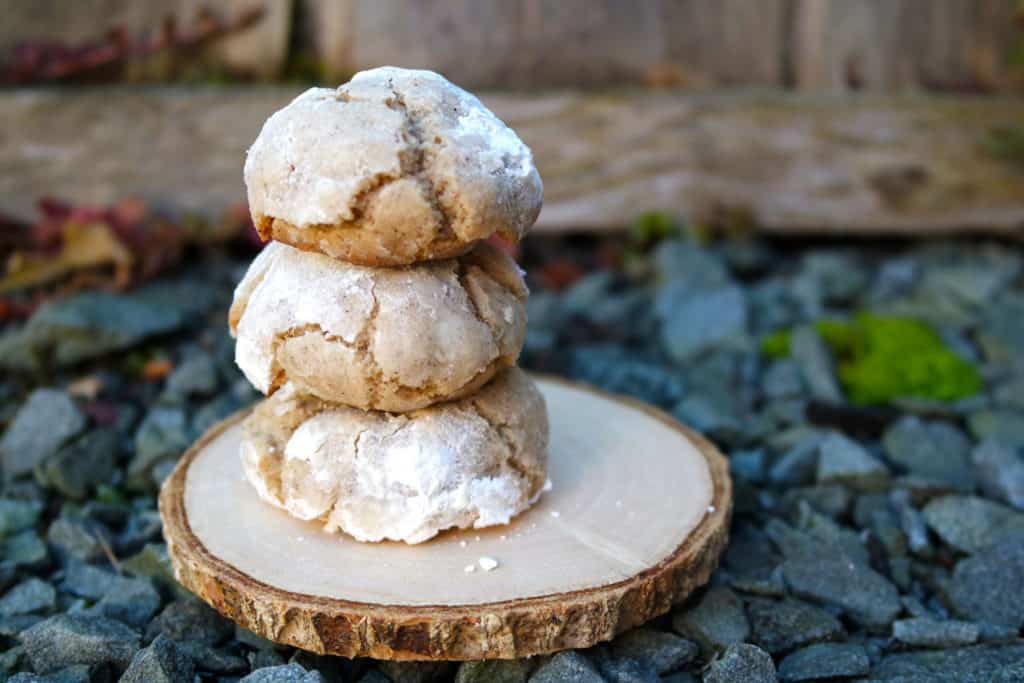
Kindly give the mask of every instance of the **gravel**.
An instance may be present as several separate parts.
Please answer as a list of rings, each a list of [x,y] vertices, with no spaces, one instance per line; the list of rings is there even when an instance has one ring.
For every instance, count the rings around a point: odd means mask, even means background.
[[[191,657],[180,649],[177,644],[161,635],[156,638],[149,646],[136,653],[119,683],[179,683],[193,680],[195,676],[195,668]]]
[[[86,428],[86,419],[66,393],[60,390],[51,388],[40,388],[33,392],[19,410],[0,440],[0,457],[5,475],[12,477],[30,472],[36,465],[57,452],[62,445]]]
[[[981,492],[990,498],[1007,504],[1024,512],[1024,457],[1014,449],[993,439],[988,439],[978,444],[972,451],[972,458]],[[1024,386],[1021,386],[1021,395],[1024,396]]]
[[[557,654],[553,656],[539,667],[529,679],[530,683],[604,683],[604,679],[591,661],[577,652],[569,651]]]
[[[820,643],[803,648],[788,655],[781,662],[778,672],[781,681],[807,681],[858,676],[868,673],[870,666],[869,658],[863,646],[851,643]]]
[[[715,586],[706,591],[692,607],[676,613],[672,619],[672,628],[682,635],[697,642],[706,654],[723,650],[729,646],[747,641],[751,631],[742,600],[729,588],[722,586]]]
[[[786,583],[796,596],[841,608],[851,619],[868,628],[879,628],[887,626],[901,610],[899,594],[895,586],[884,577],[868,567],[847,559],[826,558],[817,560],[787,561],[783,566],[783,573]]]
[[[911,646],[934,648],[947,648],[973,644],[978,640],[980,633],[978,625],[968,622],[953,620],[941,620],[924,617],[898,620],[893,623],[893,637],[899,641]]]
[[[95,616],[60,614],[36,624],[21,634],[20,639],[25,648],[27,656],[36,672],[46,674],[74,664],[99,665],[110,665],[120,672],[127,668],[140,646],[140,637],[136,631],[115,620]]]
[[[1024,601],[1007,597],[1024,595],[1024,533],[1015,533],[1008,536],[970,557],[962,560],[956,565],[947,588],[947,597],[953,611],[963,617],[975,621],[1002,625],[1020,629],[1024,624]]]
[[[750,641],[772,654],[781,654],[801,646],[817,642],[839,639],[845,635],[845,631],[841,623],[834,615],[823,609],[792,598],[786,598],[779,601],[756,599],[748,600],[748,612],[751,628]]]
[[[712,661],[704,676],[705,683],[733,683],[739,681],[743,681],[747,683],[772,683],[777,680],[775,666],[770,655],[756,646],[748,644],[740,644],[729,647],[720,658]]]
[[[569,376],[652,403],[703,431],[729,455],[735,490],[730,542],[710,585],[668,614],[592,649],[521,660],[450,663],[391,663],[318,656],[275,645],[231,624],[188,594],[174,579],[156,510],[157,487],[183,451],[205,428],[258,398],[233,364],[233,344],[224,322],[234,283],[251,256],[204,250],[178,273],[125,293],[86,292],[43,304],[27,323],[7,322],[0,327],[0,462],[0,635],[0,680],[115,680],[126,668],[125,680],[238,680],[410,683],[561,681],[742,681],[781,680],[1024,681],[1024,606],[1009,597],[1024,594],[1024,256],[1007,245],[924,243],[903,247],[779,244],[757,241],[664,240],[649,252],[634,244],[623,269],[607,269],[621,243],[547,242],[540,237],[526,244],[523,259],[534,294],[529,300],[530,328],[521,361],[529,369]],[[979,393],[944,402],[929,396],[892,397],[887,404],[858,405],[845,377],[852,359],[822,321],[854,320],[858,312],[921,320],[981,374]],[[547,269],[559,272],[558,260],[587,265],[585,277],[551,289]],[[787,348],[774,348],[764,340],[777,332]]]

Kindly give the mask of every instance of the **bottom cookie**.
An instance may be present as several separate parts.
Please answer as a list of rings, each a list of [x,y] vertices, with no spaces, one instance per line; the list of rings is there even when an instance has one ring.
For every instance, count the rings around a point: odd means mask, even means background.
[[[506,523],[533,502],[544,484],[547,464],[548,420],[543,398],[527,375],[517,368],[508,368],[471,397],[404,414],[365,411],[327,402],[296,392],[289,383],[257,406],[245,422],[241,452],[243,471],[262,499],[303,520],[321,520],[329,531],[341,530],[361,541],[396,540],[419,544],[447,528],[477,528]]]

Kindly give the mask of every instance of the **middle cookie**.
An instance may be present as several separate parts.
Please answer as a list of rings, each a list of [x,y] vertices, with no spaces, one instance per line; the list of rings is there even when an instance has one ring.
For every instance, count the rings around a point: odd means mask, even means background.
[[[474,393],[502,367],[514,364],[522,347],[526,326],[525,299],[528,293],[520,271],[510,256],[484,242],[462,257],[399,268],[365,268],[272,241],[254,261],[236,289],[230,313],[231,332],[237,338],[236,362],[253,385],[268,396],[289,380],[300,391],[326,400],[364,409],[405,412]]]

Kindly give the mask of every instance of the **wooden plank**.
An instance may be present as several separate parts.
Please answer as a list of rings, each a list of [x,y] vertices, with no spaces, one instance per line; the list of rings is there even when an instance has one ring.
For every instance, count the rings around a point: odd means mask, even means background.
[[[14,0],[3,4],[3,19],[0,23],[0,55],[4,55],[21,41],[55,40],[72,46],[103,39],[110,28],[123,27],[131,37],[146,31],[159,31],[165,17],[174,17],[180,32],[194,27],[200,8],[210,8],[219,16],[226,19],[257,6],[263,8],[265,14],[257,24],[241,32],[216,40],[205,54],[205,58],[220,66],[233,72],[268,78],[280,72],[287,58],[293,0],[222,0],[214,4],[204,0],[174,0],[156,3],[127,0]],[[143,71],[148,76],[153,76],[152,71]],[[158,71],[156,77],[167,77]]]
[[[499,88],[651,83],[705,87],[720,84],[780,84],[784,0],[714,0],[638,0],[626,4],[617,0],[575,0],[507,2],[499,0],[303,0],[322,61],[330,77],[345,77],[358,70],[384,64],[434,69],[465,86]]]
[[[1011,98],[848,97],[751,94],[695,95],[664,91],[609,94],[486,95],[482,98],[532,146],[545,184],[545,203],[537,230],[611,230],[624,228],[641,212],[658,209],[706,223],[743,221],[768,232],[843,232],[904,234],[977,231],[1016,235],[1024,234],[1024,174],[1020,160],[1004,160],[989,153],[989,140],[995,129],[1019,127],[1024,118],[1024,102]],[[0,211],[32,216],[34,199],[49,194],[85,202],[108,202],[136,193],[179,209],[216,212],[244,198],[241,171],[244,154],[266,117],[300,92],[298,88],[124,89],[71,91],[6,91],[0,99]]]
[[[954,91],[989,91],[1002,87],[1007,79],[1006,57],[1014,36],[1015,0],[795,0],[792,22],[792,60],[797,88],[808,90],[848,91],[861,89],[892,91],[922,89]]]

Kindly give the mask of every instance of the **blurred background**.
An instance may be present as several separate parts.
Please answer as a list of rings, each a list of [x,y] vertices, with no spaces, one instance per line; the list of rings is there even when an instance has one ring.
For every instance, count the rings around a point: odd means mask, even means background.
[[[634,639],[586,654],[610,681],[623,657],[650,674],[691,681],[725,662],[765,656],[793,681],[868,675],[874,680],[1021,680],[1023,608],[1004,597],[1024,594],[1024,535],[1002,536],[1024,527],[1024,6],[1021,0],[228,0],[5,0],[0,13],[0,586],[0,674],[89,664],[85,680],[108,680],[129,662],[82,649],[50,662],[44,645],[64,639],[66,611],[122,621],[143,636],[125,646],[131,655],[161,632],[186,652],[180,680],[234,680],[256,668],[292,661],[334,680],[422,680],[491,680],[468,665],[435,667],[338,661],[271,646],[187,601],[170,573],[153,496],[181,453],[210,425],[259,398],[235,367],[225,317],[234,287],[259,248],[244,201],[242,158],[267,116],[312,85],[336,86],[359,70],[386,64],[433,69],[475,92],[531,146],[545,184],[545,205],[535,229],[522,245],[504,245],[524,265],[532,291],[523,366],[585,381],[653,403],[710,436],[730,456],[737,492],[732,541],[710,590]],[[742,641],[758,646],[720,660],[721,651]],[[34,641],[21,639],[21,629],[46,622]]]

